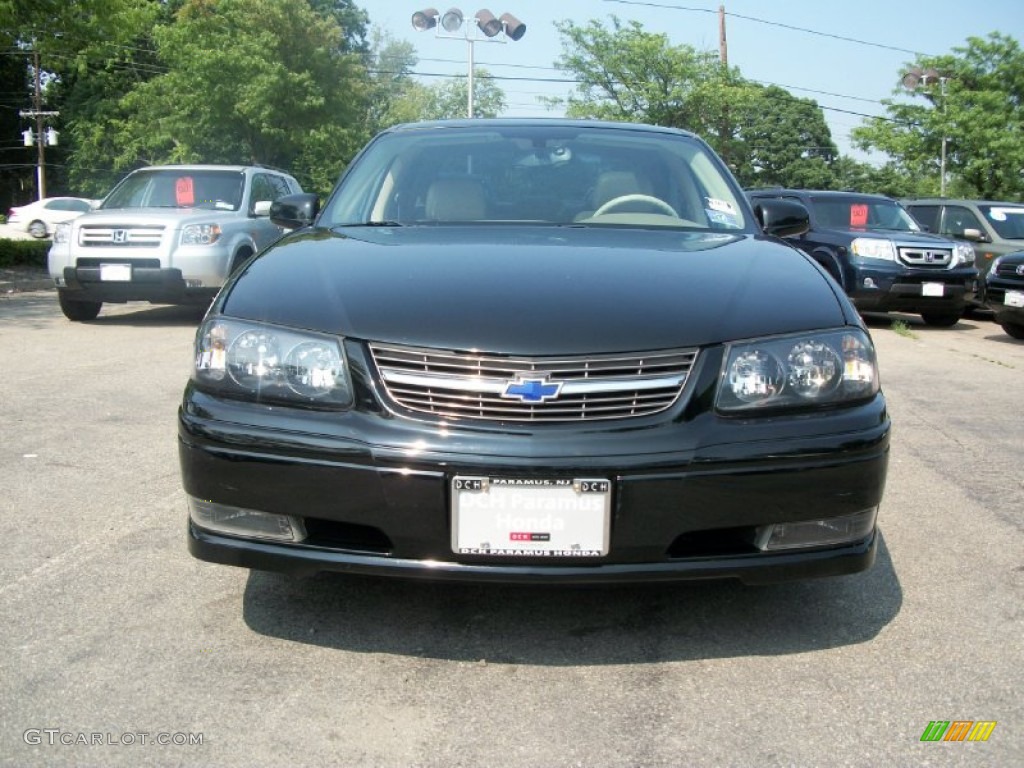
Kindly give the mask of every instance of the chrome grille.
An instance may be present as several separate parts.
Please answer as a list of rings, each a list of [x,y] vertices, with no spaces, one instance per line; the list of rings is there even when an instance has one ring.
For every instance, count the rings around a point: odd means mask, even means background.
[[[83,225],[80,231],[79,238],[80,245],[84,247],[159,247],[164,230],[164,226],[113,226]]]
[[[952,258],[952,249],[924,248],[920,247],[898,246],[898,253],[900,261],[909,266],[925,268],[945,268],[950,265]]]
[[[372,357],[389,396],[399,405],[410,410],[448,418],[525,422],[561,422],[632,418],[654,414],[669,408],[677,399],[696,358],[698,350],[679,350],[626,355],[602,355],[571,357],[521,357],[370,344]],[[509,386],[520,381],[559,390],[541,401],[523,401],[505,393]]]

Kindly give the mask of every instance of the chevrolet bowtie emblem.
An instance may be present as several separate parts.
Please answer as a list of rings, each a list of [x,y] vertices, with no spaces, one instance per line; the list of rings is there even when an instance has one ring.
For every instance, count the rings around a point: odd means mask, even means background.
[[[557,398],[562,388],[562,382],[551,382],[546,378],[520,378],[508,383],[502,395],[507,398],[516,399],[522,402],[533,403],[542,402]]]

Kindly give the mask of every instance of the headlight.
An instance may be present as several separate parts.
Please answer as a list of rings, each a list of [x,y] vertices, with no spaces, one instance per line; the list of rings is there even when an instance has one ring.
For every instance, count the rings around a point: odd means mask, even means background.
[[[851,244],[850,248],[851,252],[860,257],[882,259],[892,261],[896,261],[896,250],[892,241],[886,239],[874,238],[855,238]]]
[[[975,251],[971,244],[963,242],[956,242],[954,248],[954,258],[953,262],[954,266],[960,265],[969,266],[973,266],[975,262]]]
[[[209,245],[215,243],[221,235],[221,228],[216,224],[194,224],[185,226],[182,230],[181,241],[183,245]]]
[[[344,353],[337,338],[258,323],[220,318],[205,321],[197,333],[192,378],[200,388],[220,394],[263,402],[345,409],[352,404],[352,392]]]
[[[53,243],[67,243],[70,238],[71,225],[67,222],[63,222],[56,224],[53,236]]]
[[[719,386],[716,406],[719,411],[729,413],[839,404],[871,397],[880,390],[875,351],[866,334],[859,330],[840,330],[750,341],[729,345]]]
[[[1002,259],[1000,255],[992,261],[986,274],[986,278],[989,276],[995,276]]]

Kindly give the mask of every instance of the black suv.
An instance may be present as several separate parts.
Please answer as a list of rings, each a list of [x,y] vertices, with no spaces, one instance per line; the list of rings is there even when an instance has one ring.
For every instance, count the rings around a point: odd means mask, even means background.
[[[1024,339],[1024,251],[1001,256],[994,260],[983,281],[982,291],[984,303],[994,312],[994,318],[1007,334],[1016,339]]]
[[[754,208],[762,201],[779,199],[799,202],[809,210],[811,227],[806,233],[789,238],[793,244],[806,252],[838,282],[861,311],[919,313],[927,325],[946,327],[955,325],[975,295],[978,273],[974,266],[974,252],[971,245],[923,232],[910,214],[896,201],[883,196],[854,193],[771,188],[746,190]]]

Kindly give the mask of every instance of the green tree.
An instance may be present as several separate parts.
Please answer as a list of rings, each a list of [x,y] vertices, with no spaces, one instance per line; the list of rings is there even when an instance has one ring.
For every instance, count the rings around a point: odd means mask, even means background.
[[[608,28],[596,19],[581,27],[567,20],[556,25],[562,37],[563,53],[555,65],[573,75],[580,83],[564,104],[568,116],[642,122],[687,129],[704,137],[727,162],[743,185],[831,186],[834,180],[830,166],[838,154],[820,108],[811,100],[797,98],[776,86],[766,87],[743,79],[738,69],[722,66],[715,52],[699,51],[687,45],[671,46],[666,35],[645,32],[638,22],[621,23],[614,15]]]
[[[173,23],[153,30],[158,57],[166,71],[140,83],[119,102],[119,110],[101,126],[116,168],[125,170],[146,163],[179,162],[256,162],[291,169],[309,189],[326,193],[347,161],[365,139],[362,117],[366,94],[364,70],[358,55],[342,52],[343,32],[333,17],[315,12],[306,0],[188,0],[177,13]]]
[[[462,77],[447,80],[429,87],[424,112],[420,119],[440,119],[463,118],[468,115],[468,78]],[[504,92],[497,86],[487,70],[482,68],[474,68],[474,117],[480,118],[497,117],[506,107]]]
[[[885,152],[891,159],[890,168],[908,177],[926,180],[917,191],[924,194],[939,194],[942,139],[947,139],[947,195],[1012,200],[1024,200],[1024,56],[1018,41],[1000,33],[992,33],[986,38],[968,38],[966,47],[953,48],[953,53],[935,57],[919,56],[912,65],[925,72],[933,69],[932,76],[921,79],[912,93],[899,86],[894,92],[903,98],[885,101],[888,117],[867,122],[852,132],[858,147]]]

